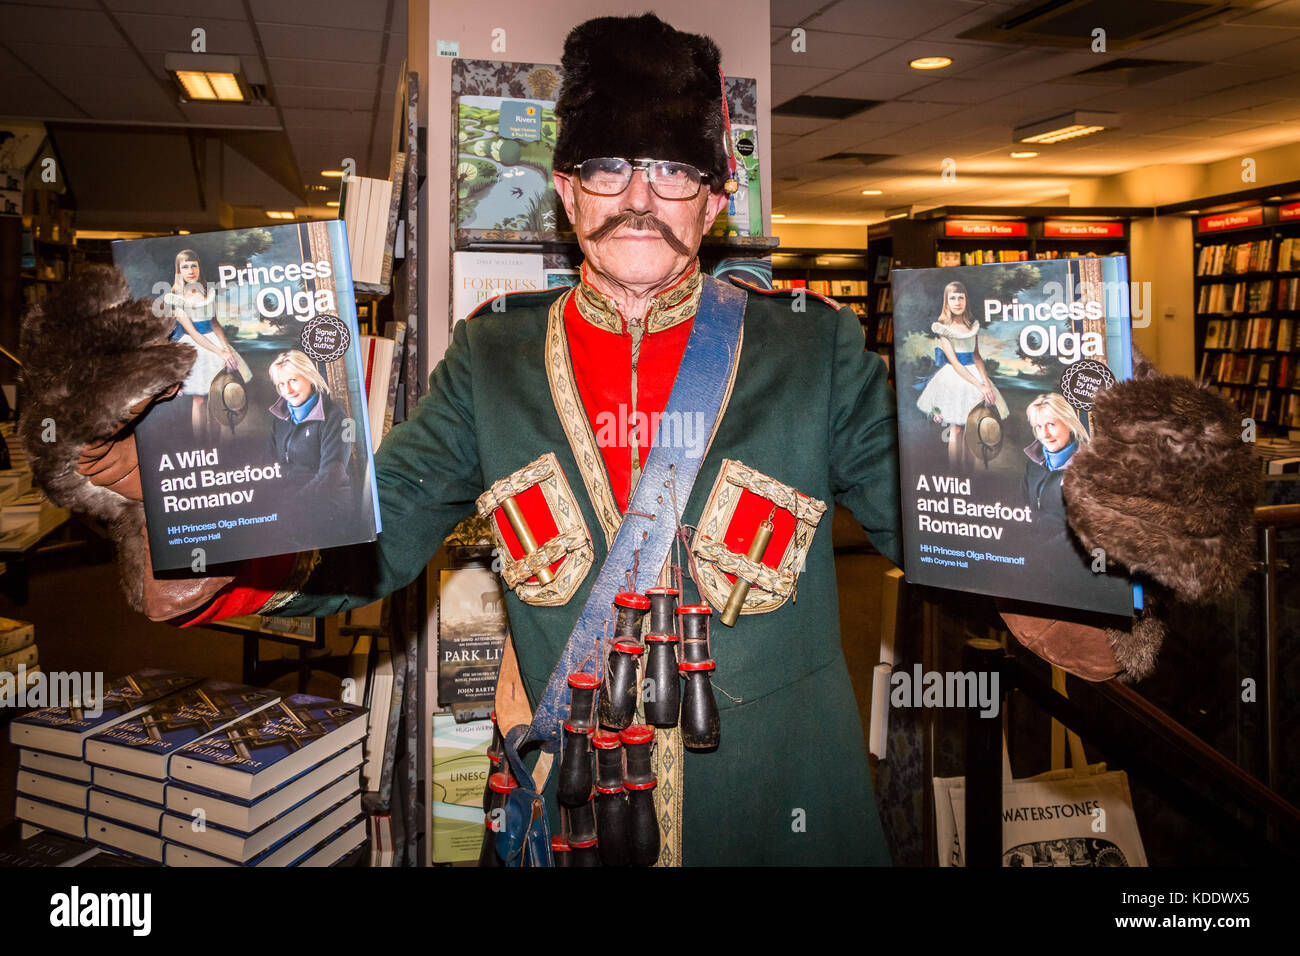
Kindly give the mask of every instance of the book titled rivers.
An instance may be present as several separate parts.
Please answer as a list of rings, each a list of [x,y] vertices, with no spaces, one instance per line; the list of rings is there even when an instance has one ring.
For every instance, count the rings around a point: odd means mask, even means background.
[[[211,564],[375,540],[380,524],[353,287],[343,222],[329,221],[114,242],[113,257],[135,297],[150,299],[156,314],[174,319],[171,341],[195,351],[195,363],[176,396],[155,405],[135,428],[150,549],[154,570],[204,570]]]
[[[1107,568],[1104,552],[1086,552],[1069,527],[1061,488],[1074,454],[1092,440],[1091,412],[1096,393],[1131,375],[1128,264],[1122,257],[1036,261],[894,271],[892,275],[896,340],[902,513],[906,577],[913,582],[1109,614],[1130,615],[1134,606],[1131,582]]]

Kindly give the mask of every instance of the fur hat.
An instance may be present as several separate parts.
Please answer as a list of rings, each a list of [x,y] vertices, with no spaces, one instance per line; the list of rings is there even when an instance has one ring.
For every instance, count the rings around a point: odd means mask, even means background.
[[[184,379],[197,356],[194,349],[167,341],[175,320],[168,315],[156,315],[149,300],[131,301],[125,279],[117,270],[94,265],[86,268],[27,314],[22,329],[20,350],[24,360],[21,383],[24,406],[18,429],[37,482],[55,504],[88,515],[104,524],[110,536],[118,543],[127,594],[136,608],[142,604],[139,570],[145,563],[142,503],[95,484],[75,470],[82,447],[121,433],[147,403]]]
[[[1101,547],[1109,559],[1164,586],[1178,599],[1192,603],[1214,600],[1235,591],[1252,565],[1255,545],[1254,510],[1259,487],[1258,468],[1249,444],[1242,440],[1241,413],[1225,400],[1185,378],[1162,375],[1135,351],[1134,377],[1099,393],[1092,413],[1093,439],[1075,454],[1062,486],[1069,524],[1088,550]]]
[[[710,174],[710,188],[719,188],[728,177],[728,159],[724,148],[719,49],[709,37],[677,31],[651,13],[636,17],[599,17],[578,25],[567,36],[562,61],[563,85],[555,110],[559,125],[553,168],[564,171],[590,158],[608,156],[663,159],[691,164]]]

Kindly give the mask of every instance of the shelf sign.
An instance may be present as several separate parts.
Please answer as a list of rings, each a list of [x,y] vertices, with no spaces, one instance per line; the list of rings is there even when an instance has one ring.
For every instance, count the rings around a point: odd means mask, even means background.
[[[1214,232],[1253,226],[1263,225],[1263,207],[1254,207],[1247,209],[1201,217],[1197,221],[1197,232]]]
[[[1124,237],[1124,223],[1117,221],[1106,221],[1045,220],[1043,234],[1045,238],[1077,238],[1084,239],[1109,237],[1120,238]]]
[[[954,237],[1002,238],[1027,236],[1027,226],[1024,221],[974,220],[947,220],[945,224],[945,236]]]
[[[1300,202],[1284,204],[1278,207],[1278,216],[1280,221],[1283,221],[1300,218]]]

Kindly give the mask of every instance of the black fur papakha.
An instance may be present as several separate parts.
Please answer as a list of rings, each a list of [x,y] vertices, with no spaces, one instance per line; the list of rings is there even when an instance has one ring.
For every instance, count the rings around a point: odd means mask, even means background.
[[[711,175],[709,186],[717,190],[728,177],[728,160],[724,149],[719,50],[709,37],[678,31],[652,14],[635,17],[598,17],[578,25],[567,36],[562,60],[563,84],[556,108],[558,131],[553,168],[564,172],[587,159],[606,156],[661,159],[691,164]]]
[[[1134,377],[1099,393],[1092,414],[1093,438],[1075,454],[1062,482],[1069,523],[1088,550],[1101,547],[1108,557],[1134,573],[1156,580],[1180,600],[1196,604],[1222,597],[1236,589],[1252,565],[1255,545],[1253,510],[1258,494],[1258,467],[1249,444],[1242,440],[1241,414],[1230,403],[1187,379],[1160,374],[1135,351]]]
[[[140,531],[144,522],[142,504],[94,484],[75,470],[82,447],[116,435],[135,417],[131,407],[157,396],[185,378],[197,355],[193,348],[166,341],[175,323],[170,314],[156,315],[150,300],[131,301],[125,279],[118,270],[94,265],[57,287],[53,295],[27,312],[22,328],[20,350],[24,365],[20,381],[23,409],[18,429],[36,481],[54,503],[100,520],[118,545],[126,593],[138,608],[141,581],[130,569],[141,568],[144,546]]]

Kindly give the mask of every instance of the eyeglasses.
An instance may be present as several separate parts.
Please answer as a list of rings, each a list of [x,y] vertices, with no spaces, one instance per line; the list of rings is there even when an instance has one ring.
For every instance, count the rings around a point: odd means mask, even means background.
[[[574,170],[584,191],[600,196],[616,196],[627,190],[635,170],[644,170],[651,189],[660,198],[670,200],[685,200],[694,198],[710,175],[689,164],[651,159],[627,159],[616,157],[602,157],[587,160],[575,166]]]

